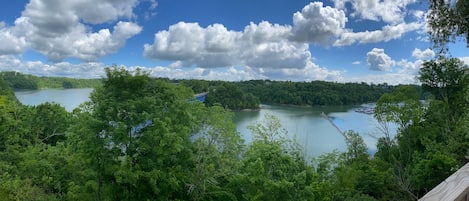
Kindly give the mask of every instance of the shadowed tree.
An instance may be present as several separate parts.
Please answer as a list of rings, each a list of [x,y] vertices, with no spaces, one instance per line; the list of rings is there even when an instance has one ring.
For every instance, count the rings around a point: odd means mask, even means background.
[[[430,32],[434,45],[438,48],[442,48],[443,51],[446,51],[445,46],[450,42],[454,42],[457,37],[461,36],[466,39],[467,44],[469,47],[469,0],[429,0],[429,7],[430,11],[427,16],[428,22],[430,26]]]

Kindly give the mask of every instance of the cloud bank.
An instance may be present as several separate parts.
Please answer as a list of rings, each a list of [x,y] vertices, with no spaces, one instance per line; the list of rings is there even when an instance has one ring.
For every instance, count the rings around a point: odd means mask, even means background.
[[[169,62],[169,66],[139,66],[155,75],[175,78],[220,79],[233,80],[256,79],[272,79],[302,81],[317,80],[344,81],[345,70],[332,70],[314,63],[314,48],[340,48],[348,46],[385,42],[402,38],[406,33],[425,30],[424,13],[406,9],[417,0],[333,0],[334,7],[325,5],[321,2],[311,2],[298,11],[292,14],[291,23],[283,25],[264,21],[257,23],[251,22],[241,30],[231,30],[223,24],[219,23],[202,26],[198,23],[192,23],[181,21],[155,33],[153,38],[141,45],[144,58],[159,61]],[[0,49],[0,68],[20,69],[24,72],[40,75],[54,75],[78,77],[102,75],[102,70],[106,65],[100,62],[101,58],[120,51],[130,38],[142,33],[143,27],[137,23],[138,14],[146,20],[155,17],[154,9],[159,5],[156,0],[107,0],[97,1],[89,0],[71,1],[49,0],[31,0],[12,26],[0,21]],[[414,72],[419,68],[418,61],[434,57],[433,51],[416,49],[411,53],[417,62],[403,61],[395,61],[380,48],[374,48],[365,55],[369,69],[388,73],[394,80],[399,73]],[[348,27],[350,23],[367,20],[382,23],[383,27],[373,30],[355,31]],[[48,64],[43,61],[23,61],[21,54],[31,49],[45,56],[52,64]],[[134,13],[135,8],[143,2],[148,7],[145,13]],[[73,64],[66,61],[70,58],[80,60],[81,64]],[[353,66],[361,65],[360,61],[354,61]],[[410,15],[414,21],[406,20]],[[127,66],[130,70],[138,66]]]
[[[50,60],[55,62],[59,62],[67,58],[75,58],[84,61],[95,61],[101,57],[114,53],[124,46],[127,39],[141,32],[142,27],[132,22],[120,21],[120,19],[130,19],[135,15],[131,12],[137,4],[137,0],[112,0],[94,1],[90,0],[74,1],[44,0],[31,0],[26,6],[20,17],[16,19],[13,26],[9,27],[5,25],[0,26],[0,42],[9,41],[0,50],[0,54],[4,55],[11,54],[19,54],[30,48],[44,55]],[[114,26],[112,30],[105,28],[95,31],[89,25],[94,25],[113,22],[119,20]]]

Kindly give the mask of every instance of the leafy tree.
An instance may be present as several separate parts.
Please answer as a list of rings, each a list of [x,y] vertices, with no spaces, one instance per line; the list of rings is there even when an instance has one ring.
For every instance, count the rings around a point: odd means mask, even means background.
[[[71,88],[73,88],[73,84],[69,81],[65,81],[62,83],[62,87],[66,89]]]
[[[198,94],[199,93],[203,93],[208,91],[209,87],[209,82],[204,80],[183,80],[178,83],[182,84],[182,85],[192,89],[194,93]]]
[[[420,72],[419,78],[422,83],[422,89],[431,94],[431,97],[423,102],[419,100],[419,94],[416,89],[410,86],[400,87],[390,94],[384,94],[377,103],[375,110],[375,117],[382,122],[390,121],[397,123],[399,127],[398,132],[393,139],[381,138],[378,142],[378,151],[375,155],[376,158],[388,164],[392,173],[393,179],[398,185],[396,189],[415,199],[423,195],[447,177],[455,170],[467,161],[465,157],[468,145],[465,139],[467,139],[461,126],[465,121],[467,102],[467,77],[466,68],[459,60],[440,57],[438,60],[425,62]]]
[[[335,83],[322,81],[302,82],[279,81],[261,80],[251,80],[234,83],[240,86],[245,92],[253,94],[258,97],[262,103],[269,104],[278,104],[301,105],[311,106],[320,105],[346,105],[359,104],[371,102],[376,102],[383,93],[392,91],[395,88],[386,84],[379,84],[379,85],[363,83]]]
[[[35,107],[23,106],[15,99],[10,97],[5,99],[0,108],[0,139],[0,182],[0,193],[5,200],[58,200],[62,193],[66,192],[65,178],[68,172],[65,160],[67,156],[64,152],[64,146],[50,146],[44,143],[46,139],[41,137],[48,136],[50,130],[56,126],[61,127],[62,131],[68,126],[62,124],[56,119],[65,118],[60,120],[66,121],[67,117],[59,115],[68,113],[61,107],[56,104],[58,110],[51,110],[52,113],[59,111],[53,115],[45,115],[45,113],[36,113]],[[53,108],[51,104],[43,104],[48,108]],[[12,89],[5,88],[1,91],[7,91]],[[37,123],[37,130],[32,123]],[[9,91],[5,94],[11,94]],[[58,144],[56,140],[54,144]]]
[[[309,186],[313,178],[313,169],[307,165],[300,151],[299,145],[287,140],[285,131],[281,129],[281,125],[279,125],[279,121],[276,117],[266,114],[264,124],[259,123],[249,127],[254,136],[254,140],[243,156],[238,174],[233,177],[230,182],[231,187],[238,200],[309,200],[314,199],[313,191]]]
[[[89,164],[96,177],[94,181],[96,199],[131,200],[144,200],[154,198],[162,200],[169,200],[178,198],[183,189],[186,178],[185,172],[189,169],[189,158],[191,154],[189,135],[192,127],[193,117],[190,113],[191,104],[187,100],[191,97],[191,93],[187,89],[161,81],[149,78],[147,74],[138,70],[132,73],[122,68],[115,67],[106,69],[107,77],[103,82],[103,87],[96,90],[91,96],[91,100],[80,115],[86,120],[77,134],[78,139],[73,143],[78,143],[77,152],[90,159]],[[84,141],[88,144],[83,144],[79,141]]]
[[[56,103],[51,103],[47,102],[38,105],[31,108],[31,113],[30,118],[25,120],[30,127],[30,131],[32,135],[34,135],[38,142],[43,142],[49,144],[55,145],[59,141],[65,141],[65,133],[68,128],[70,123],[70,119],[69,114],[64,107]]]
[[[227,187],[227,181],[236,174],[240,164],[239,159],[242,149],[243,141],[238,131],[232,122],[232,114],[225,111],[222,107],[216,106],[212,107],[203,107],[201,113],[197,114],[201,122],[197,133],[193,136],[194,140],[194,156],[192,159],[195,166],[193,172],[189,178],[188,191],[193,200],[232,200],[236,196],[231,193]]]
[[[325,189],[321,188],[323,192],[320,189],[321,200],[406,200],[395,184],[389,166],[381,160],[370,158],[368,154],[366,145],[361,137],[358,133],[351,131],[344,132],[347,137],[347,151],[343,153],[335,152],[320,156],[317,161],[317,171],[320,181],[315,185],[325,187]]]
[[[7,81],[12,88],[17,89],[25,89],[34,90],[42,88],[91,88],[96,87],[100,85],[101,81],[100,79],[78,79],[62,77],[39,77],[34,75],[24,74],[17,72],[9,71],[0,72],[0,79]]]
[[[429,24],[431,28],[430,33],[432,37],[434,44],[438,47],[444,47],[447,43],[455,41],[456,37],[461,36],[465,37],[469,47],[469,41],[467,40],[469,37],[469,0],[444,1],[446,0],[429,0],[430,6],[430,11],[427,17]]]
[[[72,200],[94,199],[102,200],[217,200],[232,196],[224,187],[230,176],[234,174],[241,148],[242,141],[231,120],[231,116],[219,107],[206,108],[202,103],[188,101],[194,96],[189,89],[181,85],[175,85],[163,80],[150,78],[145,72],[140,71],[130,72],[122,68],[113,67],[106,70],[107,76],[102,85],[91,94],[90,101],[73,112],[75,124],[69,129],[68,138],[71,166],[81,170],[73,174],[73,182],[69,183],[67,197]]]
[[[419,80],[421,81],[423,89],[429,92],[434,96],[436,100],[443,101],[448,107],[448,118],[453,121],[459,117],[460,117],[463,112],[460,108],[465,108],[467,105],[464,96],[467,95],[463,88],[468,85],[467,70],[467,66],[460,60],[456,58],[447,58],[441,57],[437,60],[425,61],[419,73]]]
[[[37,77],[30,75],[20,74],[22,73],[7,71],[9,72],[2,72],[0,73],[0,77],[8,82],[12,88],[17,89],[38,89],[38,82]]]
[[[389,93],[383,94],[377,102],[374,111],[374,115],[377,120],[381,122],[385,122],[388,121],[396,123],[403,129],[407,128],[408,126],[421,121],[423,116],[424,108],[419,98],[420,98],[419,94],[416,88],[413,86],[407,85],[409,86],[401,86],[397,88],[393,93]]]
[[[258,98],[251,94],[245,92],[239,87],[235,83],[224,82],[214,87],[210,88],[209,92],[207,95],[205,102],[207,106],[210,106],[218,104],[228,109],[236,110],[249,109],[258,109],[260,102]]]

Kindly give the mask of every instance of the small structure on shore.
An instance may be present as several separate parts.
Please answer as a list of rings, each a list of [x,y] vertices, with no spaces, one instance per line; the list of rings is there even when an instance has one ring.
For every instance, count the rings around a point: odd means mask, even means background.
[[[359,108],[355,109],[355,112],[362,113],[366,114],[371,115],[374,113],[374,108],[370,107],[362,107],[364,108]]]

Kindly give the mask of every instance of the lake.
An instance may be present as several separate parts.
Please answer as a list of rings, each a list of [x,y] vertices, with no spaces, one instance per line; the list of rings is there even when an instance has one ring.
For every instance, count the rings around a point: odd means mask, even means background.
[[[236,124],[238,129],[248,143],[253,140],[247,126],[258,121],[262,121],[266,113],[274,115],[280,119],[282,125],[286,130],[291,139],[296,139],[299,144],[303,146],[307,157],[315,157],[332,151],[336,149],[342,151],[346,151],[346,144],[344,138],[336,128],[327,120],[320,116],[323,111],[341,131],[353,130],[359,133],[369,148],[369,153],[373,155],[376,151],[376,139],[383,136],[380,131],[378,122],[372,115],[356,112],[356,108],[364,108],[373,107],[373,104],[365,104],[358,106],[338,106],[316,107],[305,107],[283,106],[261,105],[260,111],[238,112],[235,113],[234,123]],[[393,136],[396,130],[396,125],[389,125]]]
[[[346,145],[343,137],[334,126],[320,115],[323,111],[342,131],[353,130],[359,133],[363,138],[369,149],[369,153],[372,154],[376,151],[376,137],[381,137],[377,122],[372,115],[356,112],[357,108],[364,108],[372,107],[373,103],[356,106],[338,106],[316,107],[304,107],[284,106],[262,105],[260,111],[245,111],[235,112],[235,116],[233,120],[236,125],[238,130],[248,144],[253,140],[247,126],[263,119],[266,113],[274,115],[280,119],[282,125],[286,130],[290,138],[296,139],[299,144],[303,146],[307,158],[316,157],[324,153],[330,152],[336,149],[340,151],[346,150]],[[55,89],[16,91],[15,94],[22,103],[28,105],[37,105],[44,102],[55,102],[64,106],[67,111],[71,111],[80,104],[90,99],[89,95],[92,89],[87,88],[83,89]],[[396,129],[396,125],[389,125],[393,135]]]
[[[65,107],[66,110],[70,112],[80,104],[89,100],[89,96],[93,89],[91,88],[83,88],[79,89],[55,89],[33,90],[27,90],[15,91],[16,96],[20,102],[26,105],[37,105],[46,102],[54,102],[60,104]]]

